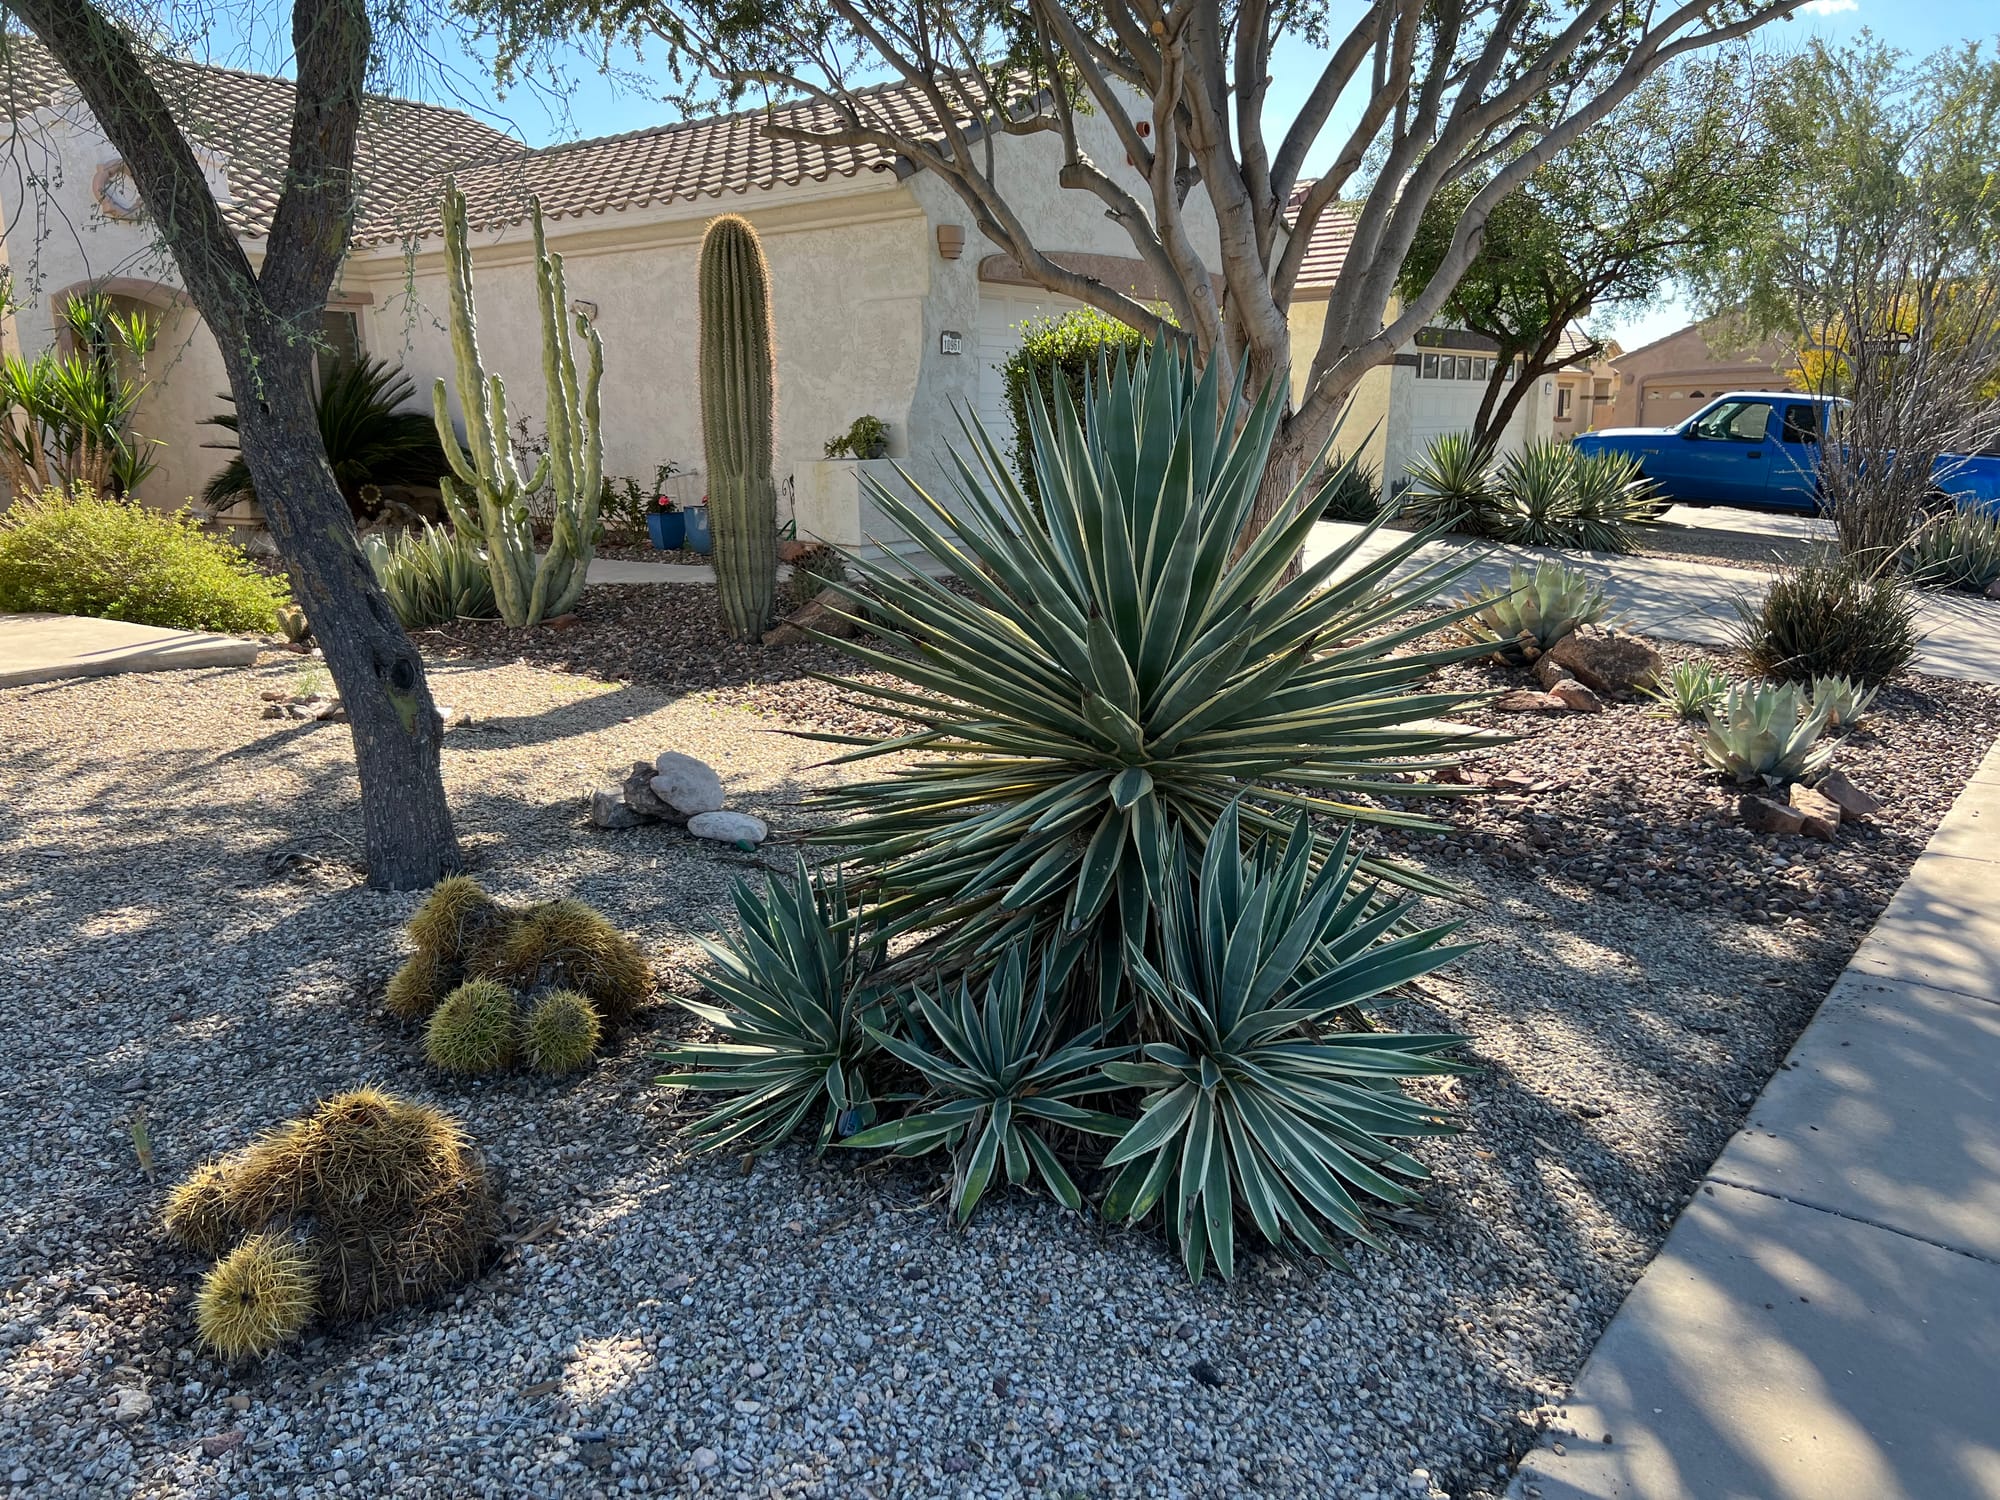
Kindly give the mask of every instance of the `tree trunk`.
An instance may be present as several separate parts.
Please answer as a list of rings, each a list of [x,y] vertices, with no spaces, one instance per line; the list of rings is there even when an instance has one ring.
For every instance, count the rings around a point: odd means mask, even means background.
[[[238,410],[242,453],[276,542],[349,717],[361,789],[364,846],[370,885],[398,890],[425,889],[462,865],[442,782],[440,759],[442,728],[418,653],[386,602],[360,549],[352,519],[326,460],[310,390],[311,349],[280,334],[252,340],[253,372],[240,353],[225,353]]]
[[[1508,384],[1490,411],[1483,412],[1481,421],[1475,425],[1475,439],[1490,444],[1495,443],[1513,419],[1534,381],[1540,379],[1543,372],[1533,367],[1532,361],[1515,380]]]

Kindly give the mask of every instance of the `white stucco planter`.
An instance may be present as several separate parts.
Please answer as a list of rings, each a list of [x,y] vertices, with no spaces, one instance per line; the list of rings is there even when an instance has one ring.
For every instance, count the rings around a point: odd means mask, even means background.
[[[910,492],[894,461],[887,459],[805,461],[795,470],[794,509],[797,536],[803,540],[819,541],[879,558],[889,554],[907,562],[928,564],[931,560],[904,536],[900,526],[877,506],[867,480],[903,496]]]

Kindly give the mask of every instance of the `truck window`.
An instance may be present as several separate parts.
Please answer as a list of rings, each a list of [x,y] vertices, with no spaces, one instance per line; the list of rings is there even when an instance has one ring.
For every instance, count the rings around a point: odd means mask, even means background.
[[[1781,441],[1790,444],[1816,444],[1819,439],[1818,407],[1802,403],[1788,405],[1784,414]]]
[[[1721,403],[1697,419],[1691,431],[1699,438],[1753,443],[1764,440],[1768,432],[1772,408],[1768,402],[1733,401]]]

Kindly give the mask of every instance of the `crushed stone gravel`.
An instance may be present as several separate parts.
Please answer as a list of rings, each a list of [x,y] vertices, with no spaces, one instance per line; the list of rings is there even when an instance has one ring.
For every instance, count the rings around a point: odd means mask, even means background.
[[[1233,1284],[1190,1287],[1160,1242],[1002,1194],[962,1234],[946,1228],[934,1165],[821,1162],[792,1147],[755,1166],[690,1155],[674,1127],[691,1106],[654,1086],[649,1050],[681,1025],[667,1005],[578,1080],[444,1081],[379,1005],[415,897],[367,891],[353,862],[356,789],[344,726],[262,720],[260,693],[292,682],[296,659],[247,670],[85,680],[0,693],[0,970],[12,976],[0,1073],[0,1134],[12,1147],[0,1213],[0,1484],[33,1496],[996,1496],[1495,1497],[1679,1208],[2000,726],[2000,696],[1923,679],[1890,691],[1840,763],[1888,803],[1875,831],[1829,847],[1751,839],[1720,822],[1720,789],[1637,707],[1535,721],[1490,764],[1551,786],[1470,797],[1401,851],[1471,888],[1470,931],[1486,944],[1386,1015],[1388,1023],[1464,1031],[1480,1074],[1420,1086],[1464,1118],[1467,1134],[1421,1148],[1436,1175],[1424,1215],[1342,1275],[1258,1254]],[[436,695],[473,718],[446,736],[445,773],[475,872],[506,899],[582,896],[638,937],[674,992],[692,992],[693,938],[723,927],[730,878],[784,865],[824,748],[775,731],[837,720],[807,646],[731,678],[731,649],[635,599],[606,628],[635,638],[623,682],[549,669],[592,628],[434,641]],[[326,1333],[260,1364],[225,1367],[195,1347],[189,1298],[202,1266],[157,1233],[163,1189],[199,1161],[329,1093],[368,1079],[457,1111],[508,1172],[509,1244],[493,1272],[441,1304]],[[772,822],[775,839],[754,855],[700,845],[668,827],[599,834],[584,824],[588,794],[608,774],[663,749],[690,749],[720,769],[732,804]],[[1739,865],[1746,911],[1699,896]],[[132,1123],[143,1116],[155,1161],[150,1179],[134,1155]]]

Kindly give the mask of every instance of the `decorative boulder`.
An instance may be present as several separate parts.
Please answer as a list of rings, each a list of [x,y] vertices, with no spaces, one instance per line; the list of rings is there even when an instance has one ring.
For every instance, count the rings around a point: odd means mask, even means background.
[[[1841,820],[1841,808],[1829,798],[1801,784],[1794,783],[1789,790],[1788,804],[1801,815],[1803,820],[1801,831],[1810,837],[1826,840],[1834,838]]]
[[[758,845],[768,837],[769,829],[764,821],[751,815],[732,811],[703,812],[688,821],[688,831],[697,837],[722,843]]]
[[[646,820],[628,804],[621,787],[602,788],[592,795],[591,820],[596,827],[614,830],[641,826]]]
[[[622,785],[622,800],[631,811],[647,822],[676,819],[675,811],[651,788],[655,769],[651,762],[638,761]]]
[[[1585,626],[1556,642],[1545,655],[1596,693],[1612,696],[1627,696],[1655,685],[1666,664],[1660,654],[1644,641],[1632,635]]]
[[[1761,796],[1745,795],[1738,802],[1738,816],[1744,826],[1756,832],[1783,834],[1797,834],[1803,829],[1804,815],[1797,809]]]
[[[661,754],[655,762],[655,773],[650,782],[651,789],[674,813],[683,818],[718,812],[725,806],[725,795],[719,776],[711,767],[697,758],[678,752],[669,751]]]

